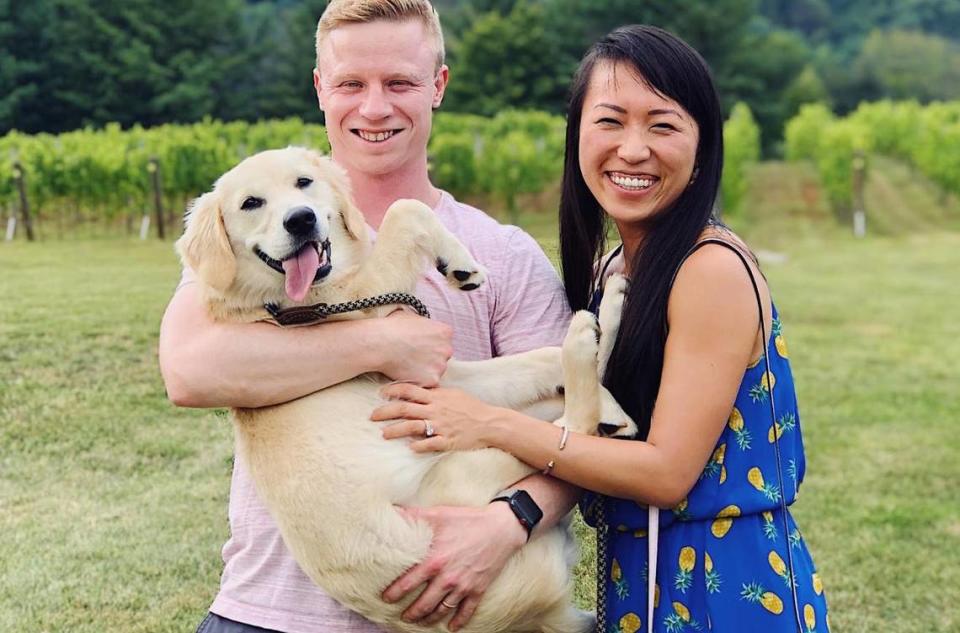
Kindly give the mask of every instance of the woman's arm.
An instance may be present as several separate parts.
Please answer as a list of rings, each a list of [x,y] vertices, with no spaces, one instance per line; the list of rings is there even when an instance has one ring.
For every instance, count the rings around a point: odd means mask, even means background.
[[[385,437],[422,435],[424,418],[430,420],[437,436],[412,443],[414,450],[468,449],[491,446],[506,450],[532,466],[542,468],[551,460],[557,460],[552,474],[582,488],[661,507],[671,507],[683,499],[696,482],[713,449],[732,408],[745,368],[760,348],[756,300],[747,274],[737,256],[721,246],[704,246],[686,261],[678,276],[668,304],[669,331],[660,388],[647,441],[636,442],[572,434],[562,452],[557,453],[561,429],[508,410],[487,406],[460,392],[445,389],[427,390],[407,385],[391,385],[384,392],[406,401],[389,403],[375,413],[374,419],[412,418],[384,430]]]

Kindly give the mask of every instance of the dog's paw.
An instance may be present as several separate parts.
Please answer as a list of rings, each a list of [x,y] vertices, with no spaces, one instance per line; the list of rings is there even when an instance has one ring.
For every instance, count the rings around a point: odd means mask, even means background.
[[[470,258],[452,258],[436,257],[436,268],[446,279],[451,286],[463,291],[469,291],[479,288],[486,281],[486,270]]]
[[[573,316],[562,347],[562,355],[564,367],[575,367],[580,368],[593,367],[597,361],[600,331],[596,319],[593,314],[587,311],[579,311]]]

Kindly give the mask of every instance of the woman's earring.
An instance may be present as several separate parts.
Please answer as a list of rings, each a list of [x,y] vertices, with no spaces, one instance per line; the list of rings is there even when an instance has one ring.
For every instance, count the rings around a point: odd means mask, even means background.
[[[689,181],[688,186],[693,184],[696,180],[699,174],[699,166],[695,166],[692,173],[691,177]]]

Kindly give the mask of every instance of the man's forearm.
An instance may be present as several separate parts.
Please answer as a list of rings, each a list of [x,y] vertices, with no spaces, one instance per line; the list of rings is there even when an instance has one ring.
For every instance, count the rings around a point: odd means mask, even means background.
[[[213,322],[205,312],[197,308],[198,299],[193,288],[183,287],[173,299],[161,325],[160,348],[160,366],[170,399],[179,406],[200,407],[260,407],[289,401],[376,368],[369,337],[369,325],[359,321],[336,322],[314,327],[283,329],[264,323],[243,324]]]

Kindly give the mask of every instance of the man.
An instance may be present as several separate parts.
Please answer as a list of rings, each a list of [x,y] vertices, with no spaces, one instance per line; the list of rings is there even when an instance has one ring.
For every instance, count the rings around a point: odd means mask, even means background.
[[[398,198],[415,198],[429,205],[489,271],[488,284],[470,294],[452,291],[437,272],[429,272],[416,290],[435,318],[428,320],[399,311],[385,319],[338,322],[285,331],[268,324],[212,323],[187,272],[168,307],[161,326],[160,363],[170,400],[183,407],[257,407],[288,401],[366,372],[378,371],[392,378],[434,387],[452,354],[462,359],[480,359],[560,343],[570,316],[557,275],[532,239],[516,227],[505,227],[432,186],[427,175],[427,149],[433,110],[440,106],[449,76],[438,17],[428,0],[333,0],[322,16],[317,33],[316,93],[325,117],[333,158],[348,171],[357,205],[375,231],[389,205]],[[275,524],[256,494],[243,463],[236,462],[231,485],[230,514],[231,536],[223,548],[224,568],[220,590],[200,631],[373,632],[380,629],[333,601],[309,581],[286,550]],[[431,624],[455,613],[450,628],[457,629],[470,619],[488,585],[529,536],[509,503],[494,502],[484,508],[410,508],[402,511],[430,523],[435,533],[428,558],[398,579],[383,594],[391,602],[426,583],[426,588],[404,614],[405,619]],[[518,484],[544,512],[540,527],[554,524],[573,507],[576,491],[555,480],[535,474]]]

